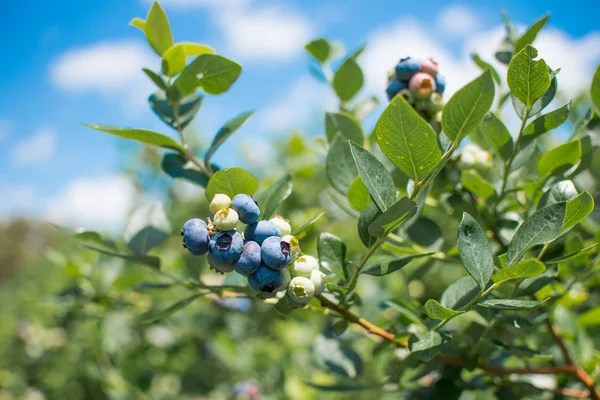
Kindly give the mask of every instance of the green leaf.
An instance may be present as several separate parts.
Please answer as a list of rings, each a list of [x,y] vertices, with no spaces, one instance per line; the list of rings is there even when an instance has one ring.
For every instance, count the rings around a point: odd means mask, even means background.
[[[380,215],[369,225],[368,232],[372,235],[378,237],[385,237],[390,232],[395,230],[417,213],[417,204],[407,197],[403,197]]]
[[[154,323],[170,316],[176,312],[188,306],[193,302],[200,297],[205,295],[207,293],[196,293],[176,303],[164,310],[155,315],[148,315],[142,316],[141,323],[146,324]]]
[[[496,284],[500,284],[510,280],[535,277],[543,273],[546,269],[543,263],[536,259],[528,259],[519,262],[512,266],[500,270],[493,275],[492,279]]]
[[[574,198],[578,195],[577,189],[575,187],[574,183],[570,180],[566,180],[558,182],[554,185],[547,191],[543,194],[538,203],[537,207],[538,209],[550,204],[566,201],[568,201]]]
[[[410,351],[419,359],[426,362],[432,360],[437,354],[446,350],[450,343],[451,339],[447,334],[436,331],[425,332],[413,334],[411,334],[408,345]]]
[[[338,97],[343,101],[348,101],[358,93],[362,86],[364,80],[363,73],[360,67],[353,58],[347,58],[341,65],[335,73],[333,80],[333,87]]]
[[[527,108],[531,108],[535,101],[542,97],[546,92],[550,85],[550,76],[548,67],[544,60],[541,59],[537,61],[533,60],[538,56],[538,51],[530,45],[527,45],[514,56],[510,62],[507,74],[507,80],[509,88],[516,98],[522,102]]]
[[[116,248],[115,242],[109,239],[105,238],[99,233],[95,231],[83,230],[73,230],[73,229],[54,224],[51,224],[52,226],[79,241],[98,244],[104,247],[112,249]]]
[[[382,303],[387,306],[388,306],[396,311],[405,319],[415,324],[427,329],[426,325],[422,320],[416,308],[407,300],[402,299],[398,301],[387,300]]]
[[[323,38],[319,38],[312,41],[305,45],[305,49],[317,60],[321,63],[325,63],[328,59],[331,53],[331,46],[327,40]]]
[[[254,111],[248,111],[243,113],[242,113],[230,120],[223,126],[220,129],[215,136],[211,145],[207,151],[204,158],[204,163],[208,166],[213,155],[219,147],[249,119],[254,113]]]
[[[556,76],[560,69],[553,71],[549,68],[550,85],[542,97],[535,101],[531,107],[529,112],[528,117],[534,116],[540,113],[544,108],[550,104],[554,98],[557,92],[558,88],[558,81]],[[512,94],[510,96],[513,107],[519,118],[523,119],[526,110],[526,106]]]
[[[325,215],[325,211],[319,211],[307,221],[300,226],[294,229],[293,230],[291,234],[295,236],[297,236],[302,233],[306,231],[320,219]]]
[[[370,203],[360,215],[358,219],[358,233],[361,240],[364,245],[368,248],[372,246],[376,242],[377,238],[371,235],[368,230],[369,227],[381,213],[381,212],[374,203]]]
[[[580,315],[579,320],[579,324],[584,327],[596,326],[600,325],[600,306],[594,308],[587,311]]]
[[[595,243],[591,245],[573,252],[554,258],[550,260],[545,260],[544,263],[547,264],[555,264],[573,259],[580,255],[589,251],[594,248],[599,244]]]
[[[250,172],[238,167],[231,167],[216,172],[210,179],[206,188],[205,195],[210,202],[216,193],[225,194],[232,198],[238,194],[245,194],[252,195],[258,187],[258,183],[254,176]]]
[[[493,66],[482,59],[481,58],[477,53],[471,53],[471,57],[472,59],[479,68],[483,71],[489,70],[491,74],[494,81],[499,84],[501,83],[501,79],[500,76]]]
[[[530,300],[506,299],[488,299],[477,303],[478,306],[489,308],[504,310],[528,310],[537,308],[546,302],[548,299],[542,301]]]
[[[165,92],[160,90],[150,96],[148,100],[153,111],[164,123],[176,130],[179,129],[175,120],[175,114]],[[200,109],[203,98],[195,94],[191,94],[179,100],[178,115],[178,121],[181,129],[185,129],[192,121]]]
[[[462,88],[453,95],[443,109],[442,120],[442,127],[445,134],[451,141],[457,144],[482,122],[486,114],[490,109],[494,100],[495,86],[489,69],[480,76]]]
[[[519,285],[515,296],[526,296],[535,294],[539,290],[552,283],[556,279],[557,273],[557,268],[547,268],[542,274],[536,277],[523,279]]]
[[[393,258],[385,261],[376,263],[365,268],[360,273],[375,276],[382,276],[390,274],[402,268],[412,261],[413,259],[417,259],[430,256],[436,253],[432,252],[428,253],[418,254],[409,255],[397,258]]]
[[[163,9],[158,2],[155,1],[152,6],[147,16],[144,26],[144,31],[148,42],[154,51],[160,56],[173,44],[173,38],[168,19]],[[134,25],[139,27],[138,24]]]
[[[538,34],[546,24],[548,21],[550,15],[545,15],[545,16],[534,22],[527,30],[515,43],[515,52],[521,51],[524,47],[533,43]]]
[[[304,381],[303,383],[308,386],[312,388],[320,391],[329,392],[352,392],[379,389],[379,387],[368,386],[360,385],[350,385],[346,384],[332,385],[325,385],[312,382]]]
[[[556,128],[563,124],[567,119],[570,112],[571,104],[570,102],[557,109],[539,117],[529,124],[526,127],[523,132],[523,136],[528,136],[532,135],[537,136],[547,132]]]
[[[334,202],[340,209],[350,216],[354,218],[358,218],[361,212],[356,211],[349,203],[346,196],[344,196],[338,192],[332,189],[327,190],[327,194],[330,200]]]
[[[476,170],[463,170],[461,174],[461,182],[464,187],[472,193],[484,200],[496,195],[494,187],[483,178],[479,174]]]
[[[441,296],[440,302],[442,305],[451,309],[459,309],[463,307],[476,297],[480,291],[479,285],[475,282],[471,276],[464,276],[455,281],[448,286]]]
[[[349,202],[355,209],[359,211],[363,211],[372,201],[369,193],[365,185],[360,176],[358,176],[350,186],[348,190],[348,198]]]
[[[475,130],[471,132],[470,136],[471,140],[485,150],[493,152],[501,157],[505,161],[509,160],[512,155],[513,149],[513,140],[508,130],[502,121],[493,113],[487,113],[483,120]]]
[[[349,322],[345,319],[337,319],[337,320],[333,322],[332,327],[333,334],[336,336],[340,336],[341,335],[345,332],[349,325]]]
[[[493,257],[491,245],[485,234],[475,219],[464,211],[462,220],[458,229],[458,235],[457,244],[460,258],[468,273],[478,284],[481,290],[485,289],[488,282],[494,271]]]
[[[138,264],[147,266],[154,269],[160,269],[160,258],[154,256],[142,255],[135,255],[131,254],[121,253],[100,248],[86,244],[82,244],[81,247],[106,255],[120,258],[126,261],[134,264]]]
[[[392,163],[418,184],[430,175],[435,169],[441,158],[441,151],[438,144],[437,135],[431,127],[413,108],[402,96],[395,96],[380,117],[375,128],[375,134],[382,151]]]
[[[582,153],[581,140],[574,140],[556,147],[542,155],[537,164],[537,171],[541,178],[544,178],[558,171],[564,171],[565,169],[574,165],[581,159]]]
[[[546,206],[536,211],[532,214],[519,226],[508,247],[506,261],[508,267],[516,264],[531,247],[553,241],[560,235],[566,211],[566,202],[561,202]]]
[[[153,202],[138,208],[130,216],[124,231],[124,238],[130,250],[137,254],[146,254],[148,251],[162,243],[165,239],[169,237],[172,231],[170,223],[161,203],[159,202]]]
[[[164,155],[161,165],[162,169],[169,175],[174,178],[182,178],[202,187],[204,187],[208,184],[209,178],[205,173],[197,169],[197,167],[191,162],[186,160],[182,155],[175,153],[170,153]]]
[[[147,130],[109,126],[96,124],[84,124],[86,127],[107,133],[127,139],[134,140],[144,143],[158,146],[174,150],[183,153],[184,151],[180,144],[173,139],[162,134]]]
[[[261,214],[261,219],[268,219],[272,217],[276,209],[289,197],[292,192],[293,184],[291,175],[288,173],[276,182],[257,197],[257,201],[260,206]]]
[[[359,354],[342,341],[336,338],[329,338],[319,334],[315,340],[313,347],[313,352],[318,364],[323,368],[327,369],[337,374],[350,378],[355,378],[362,372],[362,361]]]
[[[208,46],[201,44],[185,42],[180,42],[169,47],[162,55],[163,72],[167,75],[172,77],[181,73],[185,69],[187,57],[196,56],[203,54],[213,54],[215,50]]]
[[[142,70],[159,88],[163,90],[167,90],[167,84],[165,81],[160,75],[153,71],[147,68],[142,68]]]
[[[600,66],[599,64],[594,75],[590,91],[590,95],[592,100],[592,102],[596,109],[596,112],[600,114]]]
[[[334,235],[324,232],[318,238],[317,246],[319,258],[319,262],[327,269],[331,270],[337,277],[346,281],[350,278],[347,270],[345,261],[346,259],[346,247],[342,240]]]
[[[341,135],[345,138],[361,144],[364,142],[364,136],[362,128],[359,122],[351,115],[344,113],[337,113],[327,112],[325,115],[325,125],[326,135],[329,143],[333,143],[334,140],[337,134]]]
[[[243,68],[238,64],[224,57],[214,54],[201,54],[185,68],[174,83],[174,85],[182,96],[195,92],[199,88],[209,94],[220,94],[226,92],[238,78]]]
[[[429,299],[426,303],[424,307],[425,312],[430,318],[438,320],[445,320],[453,317],[462,313],[461,311],[456,311],[446,307],[442,306],[440,303],[433,299]]]
[[[571,200],[567,202],[566,212],[562,228],[563,231],[577,224],[582,221],[593,211],[594,207],[594,199],[586,190],[576,197]]]
[[[358,176],[358,169],[354,160],[350,145],[347,140],[339,133],[333,141],[326,158],[326,166],[325,168],[327,177],[332,187],[340,193],[346,196],[350,186]]]
[[[368,151],[353,142],[350,142],[350,147],[353,158],[359,174],[373,201],[380,210],[384,212],[395,204],[397,199],[397,192],[392,177],[383,164],[374,156]]]

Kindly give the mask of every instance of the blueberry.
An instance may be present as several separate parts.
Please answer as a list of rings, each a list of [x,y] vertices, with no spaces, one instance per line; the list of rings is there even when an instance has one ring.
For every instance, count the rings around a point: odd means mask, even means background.
[[[246,240],[256,241],[260,246],[264,240],[269,237],[273,236],[277,236],[281,237],[281,231],[277,225],[270,221],[260,221],[253,224],[248,225],[245,230],[244,234]]]
[[[235,228],[239,220],[238,213],[231,208],[223,208],[215,213],[213,220],[213,222],[217,229],[221,231],[229,231]]]
[[[445,90],[446,81],[444,77],[443,76],[438,74],[435,78],[436,88],[436,90],[435,91],[440,94],[443,94]]]
[[[260,214],[260,210],[258,205],[250,195],[244,194],[237,194],[232,200],[232,207],[239,215],[239,219],[242,223],[247,224],[253,224],[259,221]]]
[[[224,208],[230,208],[232,204],[232,200],[231,199],[228,195],[224,194],[215,194],[210,204],[209,208],[212,214],[214,214],[218,211]]]
[[[307,255],[305,255],[298,258],[291,267],[291,271],[290,271],[293,276],[302,276],[308,278],[310,277],[313,270],[319,270],[319,264],[318,260],[314,257]]]
[[[291,250],[292,256],[291,262],[294,262],[298,258],[300,251],[299,241],[297,237],[292,235],[284,235],[281,240],[289,244]]]
[[[269,267],[276,270],[280,270],[286,267],[292,261],[292,254],[290,244],[284,241],[279,237],[273,236],[264,240],[261,246],[261,252],[263,263]]]
[[[253,241],[247,241],[242,248],[242,252],[239,258],[235,264],[235,271],[244,276],[247,276],[253,273],[260,267],[261,263],[261,248],[259,244]]]
[[[258,291],[271,293],[275,291],[282,283],[284,278],[283,272],[274,270],[268,267],[264,264],[260,264],[262,265],[252,274],[248,277],[248,281],[251,288]]]
[[[417,60],[410,57],[407,57],[400,60],[400,62],[396,65],[395,69],[396,73],[396,77],[401,81],[407,81],[416,73],[420,71],[421,67],[421,63]]]
[[[414,97],[418,99],[424,99],[429,98],[436,89],[435,79],[430,75],[423,72],[419,72],[412,77],[409,82],[409,88]]]
[[[280,229],[282,237],[287,236],[285,235],[290,235],[292,230],[290,225],[289,220],[286,219],[279,215],[275,216],[268,221],[275,223]]]
[[[234,230],[230,231],[220,232],[212,237],[209,244],[209,253],[214,260],[232,265],[239,257],[241,255],[244,241],[240,233]]]
[[[208,254],[207,258],[210,268],[222,274],[230,272],[234,270],[234,264],[228,262],[220,261],[211,256],[211,254]]]
[[[407,87],[406,83],[398,80],[399,79],[393,78],[389,83],[387,88],[386,89],[386,93],[388,97],[389,101],[390,100],[394,97],[402,90],[407,88]]]
[[[283,276],[283,280],[281,284],[276,288],[276,292],[287,291],[287,289],[292,278],[290,271],[286,268],[284,268],[283,270],[282,268]]]
[[[423,60],[422,59],[421,64],[420,71],[427,73],[434,77],[437,75],[438,71],[438,63],[433,60],[434,59],[428,58]]]
[[[208,232],[205,222],[198,218],[194,218],[187,221],[184,225],[182,230],[183,240],[183,244],[193,255],[203,255],[208,251],[210,238]]]
[[[296,303],[305,305],[311,300],[314,295],[315,291],[315,287],[312,281],[305,277],[300,276],[293,278],[290,282],[287,293],[291,300]]]

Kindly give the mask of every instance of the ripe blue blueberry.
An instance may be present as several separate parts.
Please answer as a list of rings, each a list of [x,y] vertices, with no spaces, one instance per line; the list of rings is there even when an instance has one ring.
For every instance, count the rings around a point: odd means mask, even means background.
[[[390,81],[386,90],[386,94],[387,94],[389,100],[390,100],[395,96],[402,90],[407,88],[406,82],[399,81],[399,80],[395,78]]]
[[[268,267],[264,264],[260,264],[262,265],[252,274],[248,277],[248,281],[251,288],[258,291],[270,293],[275,291],[282,283],[284,278],[284,273],[280,270],[276,271]]]
[[[276,270],[280,270],[286,267],[292,261],[292,252],[289,243],[282,241],[281,237],[273,236],[264,240],[261,246],[261,252],[263,263],[269,267]]]
[[[183,246],[194,255],[203,255],[208,251],[210,238],[208,232],[205,222],[198,218],[194,218],[189,220],[185,223],[181,232],[183,236]]]
[[[281,237],[281,232],[278,226],[274,223],[270,221],[260,221],[253,224],[248,225],[245,230],[244,235],[246,240],[256,241],[260,246],[265,239],[272,236],[276,236]]]
[[[421,63],[417,60],[410,57],[405,57],[407,58],[402,58],[395,68],[396,73],[396,77],[401,81],[407,81],[416,73],[420,71],[421,67]]]
[[[439,74],[435,76],[436,89],[435,91],[440,94],[443,94],[445,89],[446,81],[444,77],[441,75]]]
[[[253,241],[247,241],[242,248],[242,252],[240,256],[235,265],[235,271],[244,276],[247,276],[253,273],[260,267],[261,263],[261,248],[259,244]]]
[[[232,208],[238,213],[240,221],[245,224],[253,224],[259,221],[260,214],[260,210],[258,205],[250,195],[244,194],[237,194],[232,200]]]
[[[210,268],[222,274],[230,272],[234,270],[234,264],[218,260],[211,256],[211,254],[208,254],[207,259]]]
[[[209,245],[209,253],[214,260],[232,265],[239,257],[241,255],[244,242],[240,233],[234,230],[230,231],[219,232],[211,238]]]

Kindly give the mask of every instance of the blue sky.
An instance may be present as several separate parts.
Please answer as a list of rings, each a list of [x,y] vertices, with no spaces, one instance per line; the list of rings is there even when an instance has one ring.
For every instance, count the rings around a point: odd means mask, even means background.
[[[318,35],[343,42],[349,51],[367,42],[368,46],[360,61],[367,77],[362,95],[382,94],[386,71],[400,55],[434,56],[447,78],[450,93],[478,74],[467,58],[473,48],[489,59],[502,33],[500,12],[503,8],[517,24],[526,25],[549,11],[553,16],[537,47],[552,67],[563,67],[560,78],[567,98],[584,87],[600,57],[600,28],[597,22],[598,1],[506,1],[502,2],[468,1],[457,3],[429,0],[424,8],[423,2],[336,0],[164,0],[176,41],[192,41],[210,44],[216,51],[241,63],[245,69],[233,89],[224,95],[206,98],[195,127],[206,143],[222,123],[242,111],[259,108],[259,113],[214,158],[224,166],[239,164],[239,150],[251,142],[263,144],[263,152],[254,154],[258,158],[268,158],[268,138],[299,128],[310,134],[322,133],[320,112],[336,106],[327,88],[314,81],[307,72],[307,59],[301,46]],[[141,33],[127,24],[134,16],[145,17],[151,2],[143,0],[64,1],[60,2],[3,0],[0,16],[0,35],[4,57],[0,67],[0,183],[0,219],[23,214],[70,224],[106,228],[123,219],[134,198],[134,190],[119,173],[124,148],[130,147],[118,139],[81,127],[82,122],[141,127],[169,133],[148,108],[145,101],[153,88],[139,69],[144,65],[158,70],[158,60],[144,42]]]

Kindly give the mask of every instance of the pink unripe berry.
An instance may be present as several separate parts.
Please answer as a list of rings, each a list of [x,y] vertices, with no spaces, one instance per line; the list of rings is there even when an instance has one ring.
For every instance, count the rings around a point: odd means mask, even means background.
[[[423,60],[422,59],[421,64],[420,71],[423,72],[427,73],[433,77],[437,76],[438,70],[438,63],[436,62],[432,59],[428,58]]]
[[[423,72],[419,72],[412,77],[409,82],[409,88],[411,92],[416,98],[420,99],[424,99],[429,98],[436,88],[435,80],[430,74]]]

